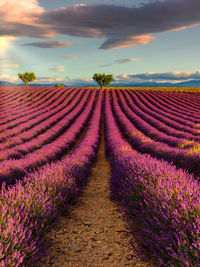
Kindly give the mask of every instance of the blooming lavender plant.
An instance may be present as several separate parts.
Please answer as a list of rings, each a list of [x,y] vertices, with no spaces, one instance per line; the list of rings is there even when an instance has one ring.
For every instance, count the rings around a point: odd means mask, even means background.
[[[134,126],[121,109],[117,100],[111,89],[111,91],[113,96],[113,100],[112,105],[113,111],[119,125],[124,135],[133,147],[140,152],[145,153],[149,153],[150,155],[159,159],[163,159],[169,162],[173,162],[177,167],[185,169],[193,173],[198,176],[200,171],[199,169],[200,157],[199,153],[188,149],[183,150],[178,148],[171,147],[161,142],[157,142],[151,139],[146,136]]]
[[[62,99],[62,97],[57,94],[52,98],[52,96],[48,101],[47,97],[45,98],[44,103],[43,103],[38,100],[39,104],[39,107],[33,108],[28,107],[26,111],[26,109],[20,112],[14,109],[15,114],[17,113],[19,117],[13,119],[11,115],[9,113],[9,121],[8,123],[4,123],[1,127],[0,134],[0,139],[1,141],[10,136],[14,136],[23,131],[31,128],[35,124],[39,121],[43,119],[42,117],[44,117],[46,112],[50,110],[51,110],[52,105],[53,103],[53,107],[57,107],[58,108],[59,103]],[[64,92],[68,95],[70,93],[66,92]]]
[[[71,101],[76,94],[72,94],[66,103],[65,100],[63,106],[59,105],[54,111],[47,112],[44,116],[39,116],[39,119],[33,119],[26,123],[21,126],[22,132],[21,134],[18,134],[12,138],[6,138],[6,142],[0,144],[0,148],[2,148],[2,151],[0,151],[0,161],[10,158],[15,157],[16,153],[23,152],[23,155],[29,152],[31,152],[38,147],[42,146],[45,142],[45,140],[47,144],[48,139],[52,139],[52,132],[56,133],[56,125],[59,121],[64,120],[66,116],[73,110],[79,101],[82,93],[81,92]],[[47,135],[48,136],[47,132],[51,133],[47,139]],[[69,101],[71,103],[68,105]]]
[[[103,92],[100,90],[93,114],[88,127],[81,141],[74,151],[57,162],[44,166],[38,171],[29,175],[22,181],[18,182],[7,190],[3,189],[0,200],[0,209],[3,211],[1,215],[2,228],[0,234],[0,241],[2,246],[0,246],[0,262],[1,266],[11,267],[32,266],[40,266],[40,259],[43,254],[40,250],[44,244],[43,240],[44,234],[49,228],[50,223],[54,220],[59,213],[60,208],[65,204],[69,203],[70,199],[80,195],[82,186],[87,182],[87,178],[89,174],[92,162],[95,160],[100,139],[100,128],[102,100]]]
[[[165,113],[164,111],[162,116],[159,111],[161,110],[157,109],[156,112],[152,112],[152,110],[148,108],[139,100],[135,94],[133,94],[129,95],[128,92],[123,92],[126,96],[127,99],[128,97],[128,103],[130,107],[134,112],[135,110],[135,106],[137,109],[136,113],[154,126],[160,130],[165,132],[167,134],[174,136],[185,138],[192,139],[196,138],[196,131],[194,128],[195,123],[190,121],[188,117],[188,120],[171,115],[167,117],[166,111]]]
[[[155,101],[155,104],[152,104],[149,100],[149,98],[150,96],[146,94],[146,95],[141,92],[134,92],[134,94],[129,90],[127,90],[127,94],[129,94],[132,98],[133,100],[133,95],[136,99],[137,102],[137,100],[141,101],[136,103],[138,103],[142,109],[142,110],[156,118],[164,122],[165,121],[169,126],[171,121],[169,123],[169,120],[166,121],[166,119],[170,119],[174,122],[178,122],[182,125],[191,126],[189,127],[194,127],[195,124],[198,123],[198,119],[196,119],[192,116],[186,115],[182,113],[179,111],[175,111],[165,108],[163,111],[163,106],[161,105],[160,104],[158,108],[158,102]],[[153,101],[153,98],[150,99]],[[156,105],[157,103],[157,107]]]
[[[110,160],[112,171],[110,182],[111,198],[116,200],[121,204],[122,208],[130,227],[134,233],[134,235],[143,252],[153,259],[156,265],[161,266],[199,266],[200,262],[200,237],[199,233],[200,219],[200,190],[198,182],[194,180],[193,176],[181,170],[177,170],[174,166],[166,162],[155,159],[148,155],[139,153],[132,149],[130,145],[123,139],[111,110],[111,106],[109,98],[110,94],[106,91],[106,98],[104,107],[105,119],[106,153]]]
[[[188,133],[183,132],[181,136],[180,135],[181,138],[175,136],[180,136],[175,134],[178,132],[174,129],[159,121],[148,115],[144,112],[139,109],[140,108],[136,106],[131,99],[127,99],[128,105],[125,100],[122,93],[121,92],[117,92],[119,99],[120,106],[126,115],[134,125],[139,130],[145,134],[147,136],[155,140],[156,141],[163,142],[169,145],[169,146],[178,147],[180,144],[185,142],[189,137],[193,140],[194,136]],[[191,146],[199,143],[193,141],[192,143],[191,141]],[[114,95],[115,93],[116,95],[116,91],[112,91]],[[196,139],[200,139],[200,137]]]

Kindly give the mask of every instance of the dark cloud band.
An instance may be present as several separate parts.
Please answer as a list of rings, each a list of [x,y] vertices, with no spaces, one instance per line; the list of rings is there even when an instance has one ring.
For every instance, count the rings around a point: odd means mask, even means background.
[[[49,41],[51,40],[47,41],[36,42],[23,44],[23,46],[33,46],[41,48],[56,48],[67,47],[71,45],[74,45],[74,43],[72,43],[65,41]]]
[[[174,31],[198,25],[200,25],[200,0],[155,0],[146,2],[137,7],[129,7],[113,5],[107,5],[103,4],[99,5],[93,5],[80,4],[72,6],[68,6],[49,11],[42,9],[38,6],[38,12],[28,13],[26,20],[31,21],[25,24],[20,18],[16,21],[8,20],[7,9],[4,11],[0,10],[0,35],[22,36],[43,38],[54,37],[58,34],[64,34],[77,37],[105,38],[104,42],[101,44],[100,49],[112,49],[137,45],[143,45],[152,41],[156,38],[154,35],[169,31]],[[53,47],[49,40],[47,43],[43,42],[25,44],[44,48]]]
[[[105,42],[99,47],[102,49],[110,49],[136,45],[143,45],[155,39],[154,34],[181,29],[187,27],[200,24],[200,0],[172,0],[158,1],[159,0],[147,3],[137,8],[133,8],[109,5],[78,5],[65,7],[52,11],[46,12],[41,16],[39,21],[43,24],[52,25],[52,29],[56,32],[73,36],[84,37],[94,37],[92,38],[102,37],[106,38]]]

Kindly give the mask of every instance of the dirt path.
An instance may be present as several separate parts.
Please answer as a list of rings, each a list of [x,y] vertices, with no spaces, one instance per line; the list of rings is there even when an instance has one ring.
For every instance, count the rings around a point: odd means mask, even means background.
[[[151,265],[141,261],[135,256],[129,256],[134,253],[129,244],[130,238],[126,237],[125,226],[121,215],[117,210],[117,206],[109,198],[109,194],[108,183],[110,175],[110,170],[109,163],[106,158],[104,149],[105,147],[103,129],[102,130],[101,142],[99,148],[97,161],[92,169],[92,173],[89,179],[88,184],[84,190],[82,195],[72,207],[68,215],[62,215],[60,218],[60,226],[58,230],[54,229],[48,236],[51,245],[48,251],[48,255],[55,255],[53,260],[54,262],[53,267],[99,267],[103,266],[108,267],[112,267],[133,266],[138,267]]]

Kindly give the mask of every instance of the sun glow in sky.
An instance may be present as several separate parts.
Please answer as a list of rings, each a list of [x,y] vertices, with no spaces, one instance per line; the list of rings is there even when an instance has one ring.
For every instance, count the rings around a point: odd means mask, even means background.
[[[6,41],[5,37],[0,37],[0,51],[1,51],[5,50],[8,46],[8,42]]]
[[[11,41],[15,40],[18,38],[12,37],[10,37],[6,36],[8,37],[3,36],[1,37],[0,35],[0,53],[1,53],[6,50],[9,46],[11,42]]]
[[[199,48],[200,38],[199,32],[200,28],[200,1],[194,0],[104,0],[56,0],[19,0],[16,5],[16,0],[0,0],[0,66],[10,66],[17,64],[19,68],[6,67],[0,69],[0,80],[13,81],[16,77],[18,72],[35,72],[37,78],[36,83],[51,83],[58,81],[72,85],[90,83],[94,73],[112,73],[117,82],[169,82],[200,81],[200,52]]]

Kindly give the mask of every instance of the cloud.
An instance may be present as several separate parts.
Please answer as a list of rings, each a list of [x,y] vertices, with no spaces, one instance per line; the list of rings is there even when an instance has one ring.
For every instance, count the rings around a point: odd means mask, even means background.
[[[38,23],[38,19],[42,14],[46,12],[45,9],[40,6],[37,0],[18,0],[16,4],[16,0],[0,0],[0,35],[6,36],[25,37],[35,37],[42,38],[55,37],[56,33],[52,30],[50,26]]]
[[[136,58],[127,58],[125,59],[115,60],[115,62],[121,64],[133,61],[140,61],[140,59]]]
[[[59,82],[63,80],[62,78],[52,77],[37,77],[36,81],[35,79],[35,84],[36,82],[53,83],[51,82],[55,83],[53,82]]]
[[[58,55],[58,57],[59,57],[67,59],[74,59],[79,57],[80,56],[68,55]]]
[[[9,72],[11,70],[9,69],[2,69],[1,72]]]
[[[52,71],[59,72],[63,72],[65,70],[65,66],[61,65],[57,66],[56,67],[51,69]]]
[[[166,81],[173,82],[187,81],[194,80],[199,80],[200,78],[200,70],[197,70],[199,71],[193,73],[189,72],[183,72],[175,71],[163,73],[145,72],[147,73],[137,74],[128,74],[126,73],[118,75],[115,79],[118,81],[135,81],[139,82],[148,81],[155,81],[162,82]]]
[[[107,38],[100,47],[100,49],[113,49],[138,45],[143,45],[153,41],[156,37],[152,35],[165,32],[177,30],[197,25],[200,25],[200,16],[199,12],[200,8],[200,0],[174,0],[156,1],[145,2],[139,7],[130,7],[110,5],[90,5],[82,4],[64,7],[51,11],[46,12],[41,15],[39,20],[41,24],[52,25],[53,30],[57,33],[80,37]]]
[[[145,45],[157,38],[160,33],[184,29],[198,25],[200,25],[200,0],[164,0],[144,1],[138,6],[132,7],[107,4],[101,4],[97,5],[93,4],[78,4],[71,6],[67,6],[48,11],[41,7],[37,0],[18,0],[16,5],[16,0],[1,0],[0,7],[0,35],[15,36],[22,37],[20,36],[43,38],[52,38],[59,34],[64,34],[77,37],[105,38],[99,49],[114,49],[139,45]],[[44,44],[36,43],[26,44],[40,47]]]
[[[13,76],[15,77],[6,74],[4,75],[0,75],[0,80],[4,81],[13,82],[19,81],[19,80],[18,76]]]
[[[113,65],[113,63],[110,63],[106,64],[100,65],[97,67],[107,67]]]
[[[0,64],[0,68],[19,68],[19,65],[16,64],[14,65]]]
[[[42,83],[46,83],[46,84],[50,83],[61,82],[69,86],[74,85],[75,87],[77,83],[78,84],[83,86],[86,84],[91,84],[95,85],[97,83],[91,78],[74,78],[74,79],[67,77],[65,79],[54,76],[52,77],[39,77],[33,82],[35,83],[39,82]]]
[[[136,58],[128,58],[124,59],[116,60],[112,63],[104,64],[105,65],[100,65],[97,67],[105,67],[113,65],[115,63],[122,64],[127,63],[133,61],[140,61],[140,59]]]
[[[3,62],[22,62],[22,60],[18,58],[14,57],[0,57],[0,61]]]
[[[144,45],[150,42],[155,39],[156,39],[156,37],[149,35],[131,36],[123,36],[123,33],[121,36],[111,37],[106,40],[100,47],[100,49],[118,49],[118,48],[134,46],[140,45]]]
[[[66,42],[68,41],[54,41],[48,40],[46,41],[36,42],[23,44],[23,46],[33,46],[41,48],[60,48],[67,47],[71,45],[74,45],[74,43]]]

